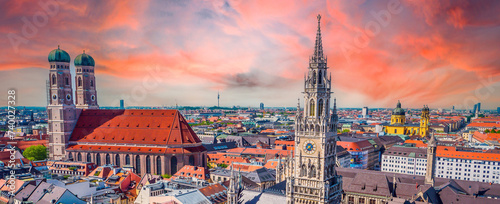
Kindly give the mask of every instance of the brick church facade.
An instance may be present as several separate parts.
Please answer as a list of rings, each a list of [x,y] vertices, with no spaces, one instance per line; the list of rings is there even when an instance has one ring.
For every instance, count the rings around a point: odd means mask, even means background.
[[[202,146],[201,141],[190,127],[182,115],[176,110],[107,110],[99,109],[97,102],[97,93],[94,72],[95,62],[91,56],[84,53],[76,57],[74,61],[77,76],[75,85],[76,89],[75,96],[77,104],[73,104],[70,67],[70,58],[67,52],[59,48],[50,52],[49,56],[50,70],[49,76],[50,82],[50,100],[47,110],[49,117],[49,158],[53,160],[66,160],[92,162],[98,165],[132,166],[137,174],[149,173],[158,175],[165,174],[173,174],[186,165],[201,166],[206,167],[206,149]]]

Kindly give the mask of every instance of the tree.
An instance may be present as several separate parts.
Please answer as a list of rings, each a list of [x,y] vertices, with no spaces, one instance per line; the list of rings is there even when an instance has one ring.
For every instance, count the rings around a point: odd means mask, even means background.
[[[26,149],[23,153],[23,156],[27,159],[32,161],[45,160],[47,156],[47,149],[45,146],[41,145],[34,145],[36,146],[31,146]]]
[[[216,166],[223,168],[227,168],[228,166],[229,165],[225,164],[221,163],[223,164],[219,164]]]
[[[483,132],[486,133],[490,133],[490,131],[491,130],[487,129]]]
[[[492,128],[491,133],[499,133],[499,131],[495,131],[495,129],[493,129]]]

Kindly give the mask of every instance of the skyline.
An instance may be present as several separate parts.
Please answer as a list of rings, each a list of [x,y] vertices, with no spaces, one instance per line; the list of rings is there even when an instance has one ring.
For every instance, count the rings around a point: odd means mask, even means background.
[[[500,103],[500,62],[498,58],[500,44],[494,38],[500,34],[500,15],[494,12],[500,8],[500,3],[441,1],[417,7],[418,2],[404,1],[398,6],[392,1],[374,2],[298,1],[285,4],[277,2],[175,2],[149,2],[139,6],[124,1],[112,2],[96,7],[96,0],[86,4],[81,2],[58,3],[58,11],[49,16],[46,25],[39,26],[32,36],[26,36],[23,27],[44,9],[40,5],[27,2],[1,2],[0,31],[5,37],[0,40],[6,46],[0,49],[0,78],[3,87],[18,89],[19,105],[45,106],[46,100],[45,84],[48,74],[47,54],[59,45],[70,54],[72,74],[74,74],[73,58],[84,50],[95,59],[99,99],[102,106],[112,106],[124,98],[127,105],[157,106],[178,104],[184,106],[212,106],[217,104],[217,91],[221,91],[221,106],[257,106],[261,101],[268,106],[283,106],[294,107],[303,85],[303,76],[306,72],[308,59],[313,53],[317,13],[322,15],[323,44],[332,75],[333,97],[337,97],[337,105],[342,108],[371,106],[385,108],[395,107],[399,98],[404,108],[421,108],[424,104],[434,108],[450,108],[463,109],[464,104],[482,103],[483,109],[496,109]],[[356,36],[367,26],[373,28],[378,26],[381,30],[368,40],[366,46],[356,46]],[[390,19],[385,21],[376,18],[382,13],[389,13]],[[27,39],[15,47],[12,39]],[[133,90],[147,94],[133,98]],[[1,102],[6,104],[6,97],[2,97]],[[356,51],[350,54],[345,49]]]

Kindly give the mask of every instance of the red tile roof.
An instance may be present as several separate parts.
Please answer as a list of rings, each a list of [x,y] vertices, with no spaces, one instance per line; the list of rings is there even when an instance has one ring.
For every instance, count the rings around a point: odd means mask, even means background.
[[[470,124],[466,126],[469,127],[479,127],[492,128],[496,127],[497,129],[500,128],[500,124],[494,123],[480,123],[472,122],[474,123],[470,123]]]
[[[176,110],[113,110],[91,109],[84,109],[81,113],[70,139],[70,142],[80,142],[130,144],[145,144],[168,145],[175,145],[201,143],[201,141],[190,127],[182,115]]]
[[[436,150],[436,156],[439,157],[451,158],[466,159],[476,160],[493,161],[500,162],[500,154],[496,153],[475,152],[459,151],[456,150],[456,147],[450,146],[438,146]]]
[[[472,137],[480,142],[491,141],[499,141],[500,143],[500,133],[483,133],[479,131],[475,131]]]
[[[405,143],[408,143],[415,144],[415,146],[420,148],[421,147],[427,147],[427,143],[426,145],[423,141],[419,140],[406,140]]]
[[[206,180],[210,178],[210,174],[207,168],[195,166],[188,165],[184,165],[179,171],[175,173],[173,177],[190,177],[199,179],[204,180]]]
[[[111,152],[124,152],[145,153],[168,154],[194,153],[204,151],[205,149],[203,146],[193,147],[178,148],[156,147],[141,147],[121,146],[117,146],[95,145],[72,145],[67,148],[67,150],[80,151],[91,151],[96,152],[94,151]]]

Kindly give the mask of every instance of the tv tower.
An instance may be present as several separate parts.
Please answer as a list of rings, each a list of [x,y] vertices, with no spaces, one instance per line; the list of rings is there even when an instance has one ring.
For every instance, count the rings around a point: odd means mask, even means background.
[[[218,96],[217,97],[218,103],[217,107],[221,107],[219,105],[220,97],[219,90],[218,92]]]

